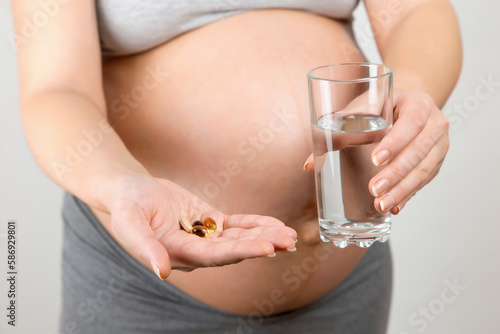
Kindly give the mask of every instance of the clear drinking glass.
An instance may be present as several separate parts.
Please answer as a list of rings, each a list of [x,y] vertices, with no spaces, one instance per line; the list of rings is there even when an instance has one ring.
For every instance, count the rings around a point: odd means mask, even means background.
[[[309,93],[317,201],[321,240],[325,242],[332,242],[338,247],[343,248],[350,244],[355,244],[361,247],[369,247],[376,241],[384,242],[389,239],[391,224],[390,213],[379,213],[374,206],[374,198],[369,191],[368,184],[371,178],[383,168],[374,165],[371,159],[372,151],[390,129],[393,121],[392,88],[392,69],[384,65],[368,63],[344,63],[317,67],[308,72]]]

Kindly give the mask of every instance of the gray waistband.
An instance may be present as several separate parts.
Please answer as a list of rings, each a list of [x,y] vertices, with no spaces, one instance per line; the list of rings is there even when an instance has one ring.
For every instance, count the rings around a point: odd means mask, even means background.
[[[361,333],[365,330],[371,333],[384,333],[390,304],[392,271],[389,245],[376,243],[370,249],[351,274],[335,290],[308,306],[294,311],[268,317],[244,317],[217,310],[193,298],[166,282],[160,281],[157,277],[128,254],[108,233],[84,203],[72,195],[66,194],[63,208],[64,230],[63,255],[63,306],[60,319],[60,328],[62,333],[67,325],[76,326],[84,333],[239,333],[285,333],[288,327],[288,333]]]

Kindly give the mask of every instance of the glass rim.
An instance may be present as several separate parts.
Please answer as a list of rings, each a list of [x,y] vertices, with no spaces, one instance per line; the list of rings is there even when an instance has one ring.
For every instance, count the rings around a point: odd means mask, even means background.
[[[307,72],[307,77],[313,80],[333,82],[348,82],[346,83],[362,82],[393,75],[393,69],[389,66],[382,64],[366,62],[349,62],[347,63],[337,63],[319,66],[312,69]],[[385,73],[373,76],[369,76],[361,78],[345,79],[336,79],[319,77],[311,74],[312,72],[323,68],[334,67],[346,66],[347,65],[353,66],[352,65],[369,67],[372,66],[381,67],[389,70]]]

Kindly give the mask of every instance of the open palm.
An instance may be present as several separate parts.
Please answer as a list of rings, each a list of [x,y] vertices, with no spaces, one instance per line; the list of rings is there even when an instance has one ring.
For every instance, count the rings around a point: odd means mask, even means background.
[[[144,265],[150,265],[160,278],[168,277],[171,269],[191,270],[199,267],[218,266],[234,263],[250,258],[273,255],[276,249],[295,249],[296,232],[275,218],[256,215],[227,215],[215,209],[178,185],[166,180],[145,175],[132,175],[115,182],[111,193],[112,198],[109,210],[112,216],[111,227],[115,236],[122,244],[139,257]],[[213,218],[218,224],[217,230],[204,239],[189,233],[180,228],[179,219],[184,218],[191,222],[195,220],[201,220],[207,217]]]

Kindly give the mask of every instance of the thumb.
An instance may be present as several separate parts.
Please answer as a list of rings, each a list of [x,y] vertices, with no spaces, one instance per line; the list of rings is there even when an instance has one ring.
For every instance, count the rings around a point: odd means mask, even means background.
[[[120,209],[122,210],[114,210],[111,214],[111,225],[112,231],[125,248],[130,250],[138,256],[141,263],[147,267],[149,266],[162,281],[170,275],[171,269],[170,259],[167,251],[163,245],[159,242],[151,228],[149,221],[145,218],[140,209],[132,210]]]
[[[143,248],[142,251],[138,252],[138,255],[145,260],[149,260],[149,264],[152,269],[155,273],[161,280],[165,280],[170,274],[171,270],[171,266],[170,259],[168,253],[163,245],[158,241],[154,235],[152,236],[144,236],[141,243]]]
[[[314,171],[314,161],[313,154],[311,154],[307,159],[303,167],[304,170],[310,172]]]

